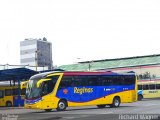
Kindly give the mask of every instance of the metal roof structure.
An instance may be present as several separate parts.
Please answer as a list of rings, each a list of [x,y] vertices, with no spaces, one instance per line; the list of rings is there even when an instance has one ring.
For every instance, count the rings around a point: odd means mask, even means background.
[[[160,63],[160,54],[157,54],[153,55],[142,56],[128,57],[124,58],[110,59],[98,60],[88,61],[80,62],[76,64],[63,65],[58,68],[63,69],[69,71],[78,71],[95,70],[108,69],[119,68],[132,67],[137,66],[154,65],[159,65]]]
[[[38,73],[39,72],[35,71],[25,68],[13,68],[15,69],[10,69],[0,70],[0,81],[4,81],[13,80],[17,81],[18,80],[28,79],[33,75]]]

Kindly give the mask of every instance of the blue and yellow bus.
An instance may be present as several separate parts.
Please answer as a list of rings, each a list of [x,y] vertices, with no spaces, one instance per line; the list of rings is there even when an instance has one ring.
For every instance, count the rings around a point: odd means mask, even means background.
[[[100,108],[104,108],[107,104],[111,107],[119,107],[120,103],[129,103],[137,101],[137,78],[135,74],[133,73],[120,74],[111,72],[88,72],[66,71],[60,72],[52,72],[42,73],[32,76],[29,80],[28,84],[27,84],[25,100],[25,108],[42,109],[46,111],[50,111],[53,109],[57,109],[58,111],[62,111],[66,109],[67,107],[96,105]]]

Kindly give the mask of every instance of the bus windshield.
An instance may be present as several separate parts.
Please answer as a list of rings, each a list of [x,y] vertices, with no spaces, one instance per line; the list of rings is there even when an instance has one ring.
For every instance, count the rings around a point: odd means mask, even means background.
[[[26,99],[33,99],[41,97],[48,94],[52,92],[57,81],[59,76],[53,76],[49,78],[52,79],[48,81],[44,81],[40,86],[41,87],[37,87],[37,82],[41,79],[30,79],[27,85],[26,92]]]
[[[39,80],[29,80],[26,91],[26,97],[27,99],[31,99],[35,98],[40,97],[40,93],[41,89],[40,86],[38,89],[36,85],[38,81]]]

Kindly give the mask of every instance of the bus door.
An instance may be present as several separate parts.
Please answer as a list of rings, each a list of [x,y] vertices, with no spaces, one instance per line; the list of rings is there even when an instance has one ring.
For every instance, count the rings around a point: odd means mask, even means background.
[[[41,88],[40,93],[39,95],[46,101],[41,103],[44,103],[42,105],[43,107],[50,106],[54,104],[54,99],[53,92],[54,94],[54,89],[56,86],[57,81],[59,77],[59,75],[51,75],[53,76],[46,77],[42,83],[40,85],[40,90]]]
[[[8,108],[9,107],[13,106],[13,100],[12,87],[8,87],[10,88],[6,88],[5,91],[5,104]]]
[[[4,106],[4,91],[2,90],[0,90],[0,106]]]

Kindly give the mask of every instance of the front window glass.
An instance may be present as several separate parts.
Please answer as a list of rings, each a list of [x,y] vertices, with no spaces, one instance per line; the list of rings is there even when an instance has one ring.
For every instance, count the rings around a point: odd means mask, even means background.
[[[5,89],[5,96],[11,96],[12,94],[12,90],[10,89]]]
[[[29,80],[28,85],[27,83],[26,95],[26,99],[31,99],[40,97],[40,93],[41,89],[40,87],[38,88],[37,89],[37,84],[38,80]]]
[[[34,99],[40,97],[41,97],[48,94],[52,92],[57,81],[59,76],[52,76],[50,77],[38,79],[34,78],[36,79],[30,79],[27,85],[26,92],[26,99]],[[43,79],[52,79],[47,81],[42,82],[42,83],[38,88],[37,86],[37,82],[40,80]]]

